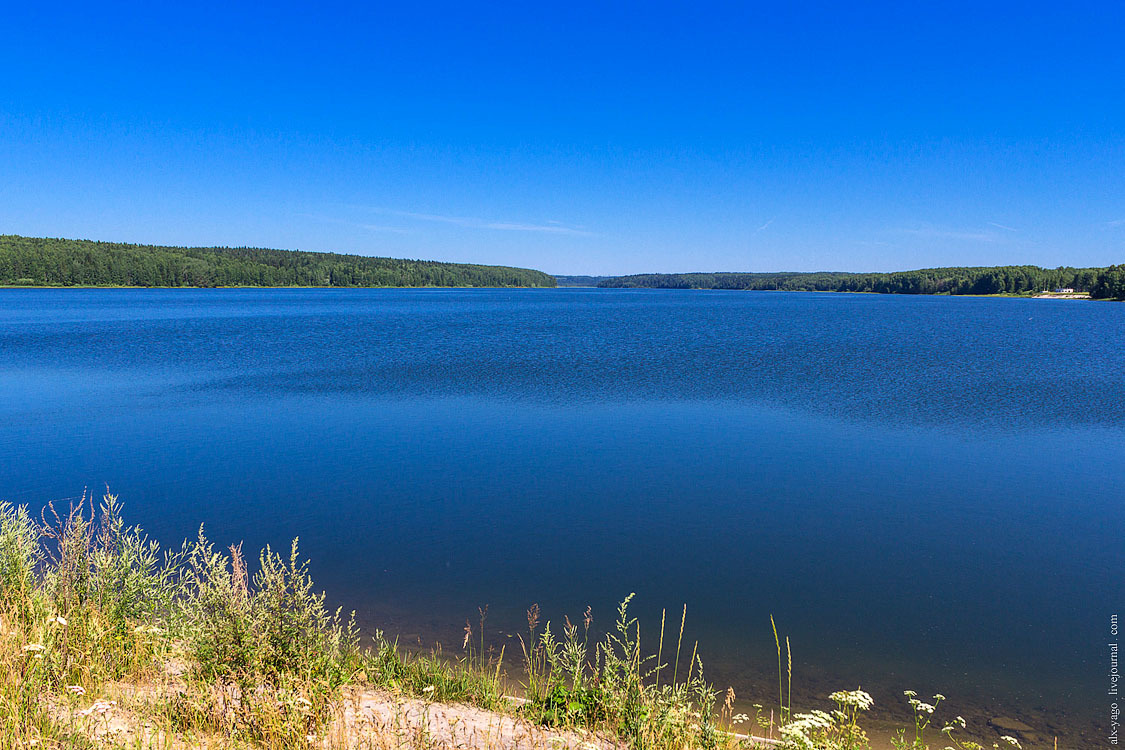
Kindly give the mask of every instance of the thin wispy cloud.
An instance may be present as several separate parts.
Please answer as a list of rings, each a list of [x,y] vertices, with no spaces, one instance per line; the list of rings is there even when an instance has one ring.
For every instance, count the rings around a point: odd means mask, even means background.
[[[1121,226],[1125,226],[1125,219],[1120,219],[1116,220],[1105,222],[1105,226],[1112,228],[1120,227]]]
[[[928,226],[911,228],[901,228],[894,232],[922,239],[982,242],[996,242],[1001,239],[995,232],[987,230],[974,230],[956,229]]]
[[[1018,232],[1019,230],[1013,227],[990,221],[988,224],[1006,231],[1013,232]]]
[[[379,232],[387,232],[401,234],[407,234],[411,233],[411,230],[399,227],[361,223],[357,223],[356,226],[370,231]]]
[[[578,236],[593,236],[594,233],[578,227],[567,226],[557,221],[550,221],[543,223],[534,223],[515,221],[496,221],[470,217],[405,211],[385,208],[372,208],[371,211],[384,215],[425,222],[445,224],[473,229],[501,231],[524,232]]]
[[[768,228],[775,220],[776,217],[772,218],[756,229],[750,236],[754,236]]]
[[[296,216],[314,219],[320,221],[358,228],[374,232],[380,232],[400,234],[410,234],[411,230],[401,227],[352,221],[346,220],[314,214],[304,213],[297,213]]]

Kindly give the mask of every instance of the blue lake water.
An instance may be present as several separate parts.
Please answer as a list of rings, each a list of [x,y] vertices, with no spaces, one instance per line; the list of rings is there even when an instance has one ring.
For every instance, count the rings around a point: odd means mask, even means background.
[[[1125,460],[1125,304],[1031,300],[817,294],[558,289],[554,290],[0,290],[0,498],[36,507],[107,485],[125,501],[127,514],[165,544],[193,536],[202,521],[215,542],[282,546],[298,535],[318,583],[368,625],[453,645],[478,604],[489,603],[488,637],[498,646],[522,626],[524,608],[536,601],[556,621],[592,605],[599,624],[609,624],[616,602],[633,590],[646,635],[655,643],[662,609],[689,608],[685,641],[698,641],[712,680],[752,700],[777,695],[770,613],[793,642],[795,703],[861,683],[882,706],[901,704],[901,690],[942,691],[965,717],[1015,716],[1078,747],[1104,733],[1109,614],[1120,611]]]

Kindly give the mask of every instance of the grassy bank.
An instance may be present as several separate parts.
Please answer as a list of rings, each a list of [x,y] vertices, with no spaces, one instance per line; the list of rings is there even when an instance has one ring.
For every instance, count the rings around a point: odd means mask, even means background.
[[[719,691],[707,681],[698,649],[683,641],[684,615],[662,623],[654,643],[640,643],[640,625],[629,613],[630,596],[621,604],[606,636],[592,639],[589,609],[580,620],[549,620],[533,604],[516,654],[486,649],[487,607],[466,624],[458,653],[409,653],[381,632],[362,638],[351,617],[326,607],[324,594],[316,591],[295,539],[284,555],[266,547],[250,562],[239,545],[218,549],[203,533],[175,550],[163,550],[137,527],[125,525],[117,499],[109,494],[97,503],[89,498],[35,515],[23,507],[0,504],[0,748],[184,747],[243,748],[557,747],[719,750],[756,747],[857,749],[869,746],[861,721],[872,700],[861,690],[833,692],[834,710],[802,712],[792,707],[789,641],[776,632],[778,692],[776,705],[755,706],[755,716],[734,712],[734,691]],[[926,700],[905,694],[916,720],[898,734],[898,748],[981,748],[965,738],[965,722],[946,710],[941,695]],[[508,666],[515,662],[518,684],[509,683]],[[1013,736],[1003,746],[1020,746]]]

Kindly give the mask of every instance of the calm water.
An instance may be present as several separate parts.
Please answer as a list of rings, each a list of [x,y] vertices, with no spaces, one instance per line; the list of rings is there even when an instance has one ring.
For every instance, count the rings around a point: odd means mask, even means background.
[[[611,621],[615,602],[632,590],[647,633],[655,642],[662,607],[688,606],[687,642],[698,640],[713,680],[751,699],[769,697],[775,657],[768,614],[792,640],[799,697],[862,684],[883,705],[897,705],[905,688],[946,693],[957,713],[1014,716],[1082,745],[1105,725],[1108,617],[1120,604],[1125,457],[1125,305],[1027,300],[763,293],[602,290],[168,290],[0,290],[0,498],[36,506],[107,484],[125,500],[129,516],[167,544],[193,535],[201,521],[216,542],[283,546],[298,534],[319,583],[371,625],[450,644],[479,603],[491,603],[488,630],[497,645],[521,626],[524,608],[535,601],[555,620],[591,605],[600,625]]]

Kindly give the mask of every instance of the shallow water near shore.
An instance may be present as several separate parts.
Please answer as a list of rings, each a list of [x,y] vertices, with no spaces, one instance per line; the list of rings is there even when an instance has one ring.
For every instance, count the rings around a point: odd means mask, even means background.
[[[463,621],[489,602],[488,642],[511,647],[532,601],[555,621],[593,606],[598,628],[610,625],[617,601],[634,590],[644,638],[656,648],[662,607],[677,629],[682,604],[689,606],[685,642],[698,644],[710,677],[750,701],[776,699],[776,659],[769,615],[793,644],[795,705],[860,684],[901,719],[902,689],[949,695],[950,711],[972,720],[1011,716],[1068,747],[1097,746],[1108,731],[1108,616],[1119,609],[1125,427],[1125,304],[859,295],[565,289],[561,290],[0,290],[0,498],[34,507],[108,484],[126,503],[127,515],[167,545],[194,535],[202,521],[215,542],[284,547],[297,535],[318,583],[366,625],[457,646]]]

